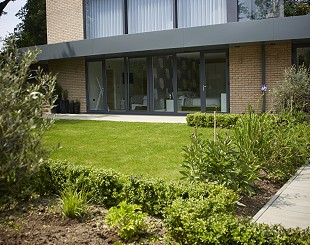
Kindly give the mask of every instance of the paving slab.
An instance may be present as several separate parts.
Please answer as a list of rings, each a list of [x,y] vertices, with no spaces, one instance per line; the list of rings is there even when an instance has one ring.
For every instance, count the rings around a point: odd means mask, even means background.
[[[86,120],[107,121],[112,121],[133,122],[141,122],[162,123],[186,123],[186,116],[171,116],[143,115],[126,115],[106,114],[49,114],[48,117],[51,118],[59,119],[72,120]]]
[[[276,224],[280,224],[287,228],[296,228],[298,227],[304,229],[310,227],[310,164],[308,164],[299,169],[299,170],[276,194],[253,218],[254,221],[258,223],[263,223],[272,225]]]

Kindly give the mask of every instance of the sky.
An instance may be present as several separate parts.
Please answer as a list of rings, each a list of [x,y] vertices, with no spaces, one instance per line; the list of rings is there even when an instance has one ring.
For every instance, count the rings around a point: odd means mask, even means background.
[[[0,37],[5,37],[8,33],[12,33],[17,24],[20,23],[20,20],[15,16],[18,11],[24,6],[27,0],[15,0],[17,1],[11,2],[9,3],[5,9],[5,12],[7,12],[7,14],[0,17]],[[0,47],[2,47],[2,42],[0,42]]]

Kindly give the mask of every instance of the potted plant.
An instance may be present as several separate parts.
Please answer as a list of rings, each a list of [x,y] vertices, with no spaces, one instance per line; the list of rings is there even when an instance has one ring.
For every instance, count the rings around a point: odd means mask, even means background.
[[[77,99],[74,103],[74,113],[79,114],[80,112],[80,101],[78,100]]]
[[[72,99],[69,103],[69,113],[71,114],[75,113],[75,103]]]
[[[60,103],[62,96],[62,92],[63,90],[61,86],[57,83],[56,83],[53,93],[54,96],[57,97],[54,103],[54,106],[51,111],[53,113],[60,113]]]
[[[69,111],[69,105],[68,94],[68,90],[63,90],[62,96],[62,100],[60,102],[60,112],[63,113],[68,113]]]

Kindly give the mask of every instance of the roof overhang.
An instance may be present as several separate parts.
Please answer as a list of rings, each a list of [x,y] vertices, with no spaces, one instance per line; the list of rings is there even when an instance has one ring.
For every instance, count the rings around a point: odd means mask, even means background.
[[[84,57],[109,56],[132,53],[143,52],[155,52],[159,50],[164,51],[178,50],[203,47],[206,48],[223,47],[231,45],[262,42],[285,41],[290,40],[298,42],[302,40],[310,41],[310,15],[302,16],[279,18],[241,22],[234,22],[222,24],[169,30],[116,36],[60,43],[38,46],[43,51],[38,57],[38,61]]]

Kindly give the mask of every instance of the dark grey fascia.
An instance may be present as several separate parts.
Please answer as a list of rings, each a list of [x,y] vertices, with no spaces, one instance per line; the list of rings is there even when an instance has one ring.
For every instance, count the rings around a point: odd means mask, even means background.
[[[118,36],[84,40],[38,46],[43,51],[38,57],[38,61],[84,57],[109,56],[142,52],[157,52],[158,50],[172,52],[176,50],[191,49],[196,49],[202,47],[206,49],[214,47],[225,47],[232,44],[242,44],[260,42],[265,42],[310,39],[310,15],[305,16],[301,16],[281,18],[276,18],[243,22],[234,22],[222,24],[188,28],[184,28],[153,32],[122,35]]]

